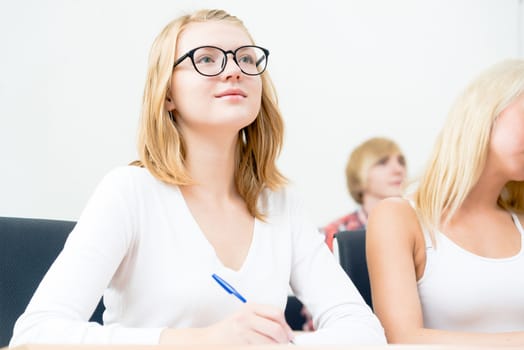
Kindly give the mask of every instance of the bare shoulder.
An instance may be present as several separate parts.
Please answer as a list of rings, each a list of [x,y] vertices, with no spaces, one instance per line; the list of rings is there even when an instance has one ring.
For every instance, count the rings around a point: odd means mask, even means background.
[[[393,210],[407,211],[411,211],[414,212],[414,211],[411,205],[407,199],[398,197],[392,197],[381,200],[373,209],[373,214],[376,210],[376,208],[387,208]]]
[[[373,209],[368,218],[367,231],[369,235],[378,236],[382,239],[392,238],[413,241],[417,238],[417,234],[420,232],[420,228],[417,216],[415,211],[407,199],[400,198],[387,198],[378,203]]]
[[[382,221],[386,220],[390,223],[394,223],[399,222],[406,224],[416,224],[418,227],[418,221],[416,213],[414,209],[408,201],[408,200],[401,198],[393,198],[388,198],[381,201],[375,206],[369,216],[370,221]]]

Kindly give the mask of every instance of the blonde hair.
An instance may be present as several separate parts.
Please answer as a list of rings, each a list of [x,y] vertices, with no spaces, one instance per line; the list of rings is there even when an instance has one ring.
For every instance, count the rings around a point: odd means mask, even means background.
[[[367,140],[355,148],[350,155],[346,167],[346,179],[349,192],[352,198],[359,204],[363,204],[363,194],[366,183],[369,170],[374,165],[381,159],[397,153],[403,155],[398,145],[390,139],[378,137],[375,137]]]
[[[236,25],[243,29],[254,44],[254,41],[241,20],[222,10],[200,10],[192,14],[182,16],[168,23],[155,40],[151,49],[144,93],[138,139],[139,160],[130,164],[145,167],[157,178],[167,183],[180,186],[195,184],[185,165],[187,150],[181,133],[165,107],[165,102],[172,76],[178,38],[187,25],[195,22],[222,21]],[[244,200],[250,213],[261,220],[264,216],[256,206],[258,198],[265,187],[274,190],[285,184],[286,180],[276,167],[276,160],[283,144],[284,130],[283,120],[279,108],[275,89],[268,73],[261,74],[262,86],[261,108],[255,121],[240,131],[236,148],[236,156],[237,168],[235,172],[235,181],[237,189]]]
[[[417,211],[423,227],[428,229],[434,241],[434,232],[449,222],[478,180],[485,166],[492,127],[498,115],[524,91],[524,60],[508,60],[499,63],[482,72],[463,92],[453,104],[444,126],[437,139],[427,167],[423,174],[414,198]],[[509,181],[505,186],[498,198],[497,204],[502,208],[518,212],[524,212],[524,182]]]

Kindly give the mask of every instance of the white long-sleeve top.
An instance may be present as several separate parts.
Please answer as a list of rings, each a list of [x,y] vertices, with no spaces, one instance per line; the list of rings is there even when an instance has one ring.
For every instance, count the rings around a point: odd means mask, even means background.
[[[106,175],[93,194],[59,256],[46,274],[25,311],[16,323],[10,346],[30,343],[157,344],[163,328],[204,327],[223,319],[237,310],[242,302],[224,291],[211,277],[215,273],[230,283],[250,302],[274,305],[284,310],[289,287],[311,312],[318,332],[297,337],[296,343],[382,344],[386,342],[382,326],[333,257],[316,228],[308,219],[296,198],[287,189],[277,192],[265,191],[258,203],[267,215],[266,221],[255,220],[253,237],[246,259],[238,271],[225,267],[195,221],[178,187],[167,184],[153,177],[147,169],[129,166],[117,168]],[[87,321],[103,294],[105,307],[103,326]]]

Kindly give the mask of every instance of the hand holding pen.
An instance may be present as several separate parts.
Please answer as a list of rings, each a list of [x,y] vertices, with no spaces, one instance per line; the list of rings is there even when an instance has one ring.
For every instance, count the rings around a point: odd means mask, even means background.
[[[246,303],[246,299],[231,285],[223,279],[214,273],[212,277],[224,290],[238,299],[245,304],[240,311],[217,324],[221,328],[220,332],[230,333],[231,337],[243,339],[242,343],[254,344],[287,343],[293,343],[293,333],[286,321],[283,313],[280,309],[270,305],[264,305],[252,303]]]

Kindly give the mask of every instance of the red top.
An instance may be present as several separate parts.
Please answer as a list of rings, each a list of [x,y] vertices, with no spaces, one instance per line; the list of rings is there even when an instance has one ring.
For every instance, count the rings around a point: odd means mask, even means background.
[[[367,222],[367,217],[365,213],[362,209],[361,209],[342,217],[327,225],[320,230],[325,234],[325,241],[329,248],[333,251],[333,241],[334,237],[338,232],[345,231],[356,230],[364,228]]]

